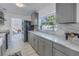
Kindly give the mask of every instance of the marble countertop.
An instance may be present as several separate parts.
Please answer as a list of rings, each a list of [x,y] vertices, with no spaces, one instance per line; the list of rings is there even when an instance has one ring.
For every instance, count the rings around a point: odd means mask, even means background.
[[[42,32],[36,31],[28,31],[34,34],[44,38],[48,40],[50,40],[54,42],[64,46],[75,51],[79,52],[79,45],[74,43],[67,40],[64,40],[66,39],[61,36],[51,34],[53,35],[49,34],[47,34]]]

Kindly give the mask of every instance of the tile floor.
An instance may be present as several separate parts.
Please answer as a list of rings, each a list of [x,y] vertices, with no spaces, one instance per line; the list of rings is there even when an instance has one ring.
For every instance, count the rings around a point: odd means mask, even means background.
[[[5,56],[7,56],[16,52],[21,51],[22,56],[38,56],[38,55],[28,42],[24,43],[21,36],[23,34],[17,34],[13,36],[11,40],[9,40],[9,47],[5,54]]]

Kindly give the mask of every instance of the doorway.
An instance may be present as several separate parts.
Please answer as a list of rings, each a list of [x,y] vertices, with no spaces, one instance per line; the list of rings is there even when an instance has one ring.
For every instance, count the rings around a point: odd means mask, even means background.
[[[23,40],[23,36],[24,38],[22,31],[23,33],[22,28],[22,22],[23,20],[19,18],[12,18],[11,21],[11,29],[10,33],[11,35],[10,46],[8,47],[12,48],[16,48],[20,46],[24,43]]]

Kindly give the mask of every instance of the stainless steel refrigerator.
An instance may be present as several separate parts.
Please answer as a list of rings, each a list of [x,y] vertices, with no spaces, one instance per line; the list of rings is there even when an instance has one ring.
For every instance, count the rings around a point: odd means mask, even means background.
[[[33,30],[33,26],[31,25],[31,21],[23,21],[22,26],[24,37],[24,42],[28,42],[28,31]]]

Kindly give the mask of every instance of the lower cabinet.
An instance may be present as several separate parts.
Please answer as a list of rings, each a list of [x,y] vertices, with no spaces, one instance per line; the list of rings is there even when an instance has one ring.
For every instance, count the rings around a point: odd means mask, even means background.
[[[31,45],[31,36],[32,36],[30,32],[28,32],[28,41]]]
[[[64,54],[58,50],[54,48],[53,49],[53,56],[65,56],[65,54]]]
[[[32,47],[33,47],[33,37],[34,35],[33,34],[29,32],[28,35],[28,40]]]
[[[39,38],[38,48],[38,52],[40,56],[44,56],[44,42],[42,38]]]
[[[67,56],[79,56],[79,52],[73,50],[64,46],[57,43],[55,43],[54,42],[53,47],[62,52]]]
[[[33,46],[36,51],[38,51],[38,37],[35,35],[33,38]]]
[[[53,51],[52,46],[52,42],[48,40],[45,39],[44,42],[44,56],[52,56],[53,54],[52,49]]]
[[[29,42],[31,45],[40,56],[79,56],[79,52],[73,50],[62,45],[57,43],[53,42],[52,41],[39,36],[32,33],[30,33],[29,36]],[[0,56],[1,54],[1,47],[0,49]],[[4,49],[3,49],[4,51],[6,50]],[[4,44],[3,46],[5,46]],[[5,41],[4,40],[4,42],[5,42]]]
[[[39,55],[44,56],[52,56],[53,52],[52,54],[52,42],[43,38],[39,37],[39,42],[38,46],[39,44],[38,48],[39,46],[38,50],[39,52],[38,51]]]

